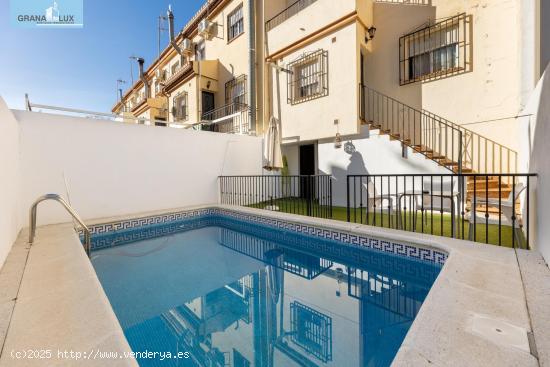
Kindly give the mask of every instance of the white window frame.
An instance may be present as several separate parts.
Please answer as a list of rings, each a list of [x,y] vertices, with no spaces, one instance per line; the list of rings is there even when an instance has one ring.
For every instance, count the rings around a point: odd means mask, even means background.
[[[234,9],[227,17],[227,25],[228,43],[234,39],[240,35],[244,33],[244,20],[243,5],[242,3]]]

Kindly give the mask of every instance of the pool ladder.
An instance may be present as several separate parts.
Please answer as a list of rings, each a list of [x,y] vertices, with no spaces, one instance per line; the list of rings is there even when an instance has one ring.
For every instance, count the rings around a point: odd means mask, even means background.
[[[80,217],[76,212],[60,195],[56,194],[47,194],[38,198],[33,204],[30,210],[29,215],[29,244],[33,243],[36,231],[36,227],[37,207],[40,202],[47,200],[53,200],[61,204],[68,212],[78,223],[82,227],[84,234],[84,247],[87,255],[90,257],[91,247],[91,233],[88,227],[84,223]]]

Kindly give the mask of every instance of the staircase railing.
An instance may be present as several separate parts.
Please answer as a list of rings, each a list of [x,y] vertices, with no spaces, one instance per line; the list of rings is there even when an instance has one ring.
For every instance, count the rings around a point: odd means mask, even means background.
[[[518,172],[518,153],[515,151],[505,146],[462,126],[452,122],[442,117],[425,110],[423,110],[424,113],[437,120],[453,126],[462,131],[463,139],[463,164],[477,173],[490,173],[513,174]]]
[[[375,128],[380,129],[381,133],[390,135],[390,139],[398,140],[453,172],[461,174],[463,167],[463,133],[459,128],[433,116],[423,111],[410,106],[366,86],[360,86],[360,117]]]
[[[468,172],[480,173],[511,174],[517,173],[518,165],[518,152],[451,121],[428,111],[416,109],[366,86],[360,86],[360,117],[376,128],[380,128],[383,133],[389,134],[390,138],[397,139],[410,146],[416,151],[426,156],[455,173]]]

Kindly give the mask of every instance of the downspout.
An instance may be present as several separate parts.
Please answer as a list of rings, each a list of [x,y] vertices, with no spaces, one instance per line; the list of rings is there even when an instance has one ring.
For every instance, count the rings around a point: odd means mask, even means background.
[[[256,67],[255,48],[256,37],[255,32],[255,0],[249,0],[248,3],[249,25],[249,55],[248,90],[248,102],[250,110],[250,132],[256,132],[256,74],[255,65]]]

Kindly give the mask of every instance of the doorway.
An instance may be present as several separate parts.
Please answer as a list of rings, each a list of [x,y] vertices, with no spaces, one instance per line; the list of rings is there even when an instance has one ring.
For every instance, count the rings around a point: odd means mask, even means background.
[[[206,112],[212,111],[215,107],[214,98],[214,93],[206,91],[202,91],[202,112],[203,116]]]
[[[300,175],[315,175],[315,144],[310,144],[308,145],[301,145],[299,148],[299,171]]]
[[[311,202],[313,199],[315,192],[315,186],[314,182],[315,178],[311,177],[302,177],[305,176],[311,176],[315,175],[316,171],[315,166],[315,144],[311,144],[307,145],[303,145],[299,146],[299,167],[300,181],[300,197],[306,199],[309,214]]]
[[[202,118],[200,119],[204,120],[205,118],[205,113],[209,112],[215,108],[214,95],[212,92],[204,91],[202,91],[201,98]],[[202,125],[202,130],[210,131],[214,131],[215,125]],[[210,116],[210,120],[212,117],[214,116]]]

